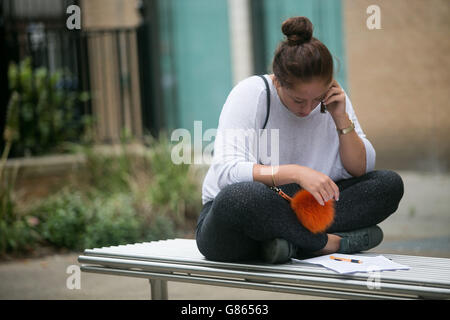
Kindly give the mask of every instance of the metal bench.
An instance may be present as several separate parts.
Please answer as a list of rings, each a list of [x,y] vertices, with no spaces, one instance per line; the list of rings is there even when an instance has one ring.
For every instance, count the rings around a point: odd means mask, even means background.
[[[290,263],[275,265],[259,263],[246,264],[217,262],[206,260],[198,250],[195,241],[190,239],[173,239],[167,240],[90,249],[86,249],[78,258],[82,271],[104,274],[145,278],[149,279],[151,286],[151,299],[168,299],[167,281],[173,281],[278,292],[347,299],[450,299],[450,259],[442,258],[384,254],[384,256],[398,263],[410,266],[411,270],[384,271],[379,273],[379,286],[373,286],[373,273],[358,273],[343,275],[317,265]],[[374,256],[374,253],[359,253],[358,255]]]

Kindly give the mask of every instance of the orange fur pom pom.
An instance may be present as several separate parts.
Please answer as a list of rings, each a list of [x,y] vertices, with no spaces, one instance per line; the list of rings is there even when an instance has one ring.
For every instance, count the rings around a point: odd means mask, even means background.
[[[332,223],[334,218],[334,200],[332,199],[326,202],[324,206],[320,205],[317,201],[312,194],[305,190],[301,190],[295,194],[291,201],[291,208],[293,209],[302,225],[313,233],[317,233],[325,231]]]

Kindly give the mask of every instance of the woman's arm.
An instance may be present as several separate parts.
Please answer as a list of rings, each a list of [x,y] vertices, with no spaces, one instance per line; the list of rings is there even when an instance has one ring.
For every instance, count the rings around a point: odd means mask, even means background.
[[[342,163],[344,167],[352,176],[357,177],[363,175],[366,171],[366,153],[365,146],[362,140],[358,135],[356,130],[352,130],[352,131],[346,134],[341,134],[339,137],[339,150]],[[351,124],[349,117],[347,113],[343,115],[337,116],[333,118],[338,129],[343,129],[349,127]]]
[[[355,177],[363,175],[366,171],[372,167],[375,155],[368,141],[364,142],[362,138],[365,137],[360,127],[349,100],[347,104],[347,98],[345,93],[335,79],[334,79],[331,87],[323,100],[327,107],[335,123],[337,129],[343,129],[348,127],[351,125],[350,116],[355,125],[355,129],[346,134],[341,134],[339,137],[339,151],[341,160],[344,167],[348,173]],[[370,160],[366,156],[368,151],[370,151]],[[369,146],[369,150],[366,150],[366,142]]]
[[[256,126],[258,105],[265,105],[265,87],[263,82],[259,77],[253,76],[238,83],[229,94],[220,114],[218,127],[214,145],[214,152],[213,161],[211,165],[217,179],[217,184],[220,190],[230,184],[246,181],[252,181],[252,176],[253,164],[258,162],[257,155],[257,133]]]
[[[273,166],[274,178],[276,186],[292,183],[299,183],[297,178],[299,165],[293,164],[286,164],[288,165]],[[273,186],[272,175],[272,166],[256,164],[254,164],[253,169],[253,180],[261,182],[269,186]]]
[[[325,202],[333,198],[339,201],[339,189],[332,179],[320,172],[313,169],[295,164],[291,164],[276,166],[271,166],[256,164],[253,165],[253,180],[261,182],[269,186],[277,185],[282,185],[292,183],[297,183],[304,189],[310,192],[322,206]],[[272,176],[272,168],[273,170],[273,179]]]

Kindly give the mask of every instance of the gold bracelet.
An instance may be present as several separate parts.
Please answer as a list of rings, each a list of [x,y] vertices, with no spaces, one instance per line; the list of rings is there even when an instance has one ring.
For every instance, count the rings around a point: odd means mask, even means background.
[[[274,186],[276,186],[275,179],[274,180],[274,175],[273,166],[271,166],[272,176],[273,187]]]

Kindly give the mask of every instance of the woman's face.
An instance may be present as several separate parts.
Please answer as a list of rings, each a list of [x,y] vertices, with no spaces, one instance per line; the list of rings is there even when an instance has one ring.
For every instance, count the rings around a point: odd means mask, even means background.
[[[275,80],[275,85],[281,101],[292,113],[299,117],[306,117],[318,106],[325,96],[333,82],[325,83],[321,80],[315,79],[308,82],[297,82],[290,88],[286,88],[279,85],[278,81]]]

